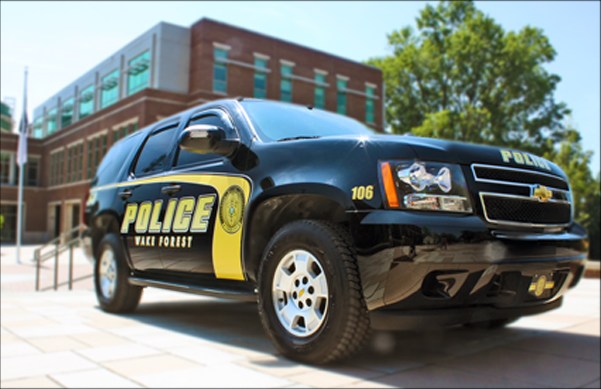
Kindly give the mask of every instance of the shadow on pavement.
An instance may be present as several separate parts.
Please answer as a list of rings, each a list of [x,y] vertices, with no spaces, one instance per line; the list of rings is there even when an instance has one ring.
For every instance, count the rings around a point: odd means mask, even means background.
[[[386,332],[374,331],[367,346],[359,354],[344,362],[319,368],[320,373],[326,372],[354,376],[359,380],[367,379],[371,382],[395,386],[458,387],[556,386],[580,386],[592,383],[598,388],[600,352],[600,337],[564,332],[520,328],[519,325],[496,330],[483,330],[458,327],[438,331],[410,332]],[[128,315],[131,319],[202,339],[265,353],[265,358],[253,358],[247,363],[252,367],[268,372],[277,369],[294,367],[299,364],[279,356],[261,327],[256,304],[218,300],[202,301],[143,303],[134,314]]]

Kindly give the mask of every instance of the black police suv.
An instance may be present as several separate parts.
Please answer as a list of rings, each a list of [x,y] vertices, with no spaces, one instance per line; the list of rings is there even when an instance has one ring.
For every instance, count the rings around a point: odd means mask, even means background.
[[[585,230],[574,221],[569,179],[553,162],[515,150],[407,136],[379,135],[353,119],[314,108],[254,99],[227,99],[204,104],[151,125],[116,143],[100,164],[86,203],[86,251],[94,258],[96,294],[101,308],[108,312],[131,312],[138,305],[143,287],[150,286],[214,296],[257,301],[262,324],[278,350],[292,359],[319,364],[346,357],[359,349],[371,328],[401,329],[462,324],[483,327],[499,327],[520,317],[560,307],[564,293],[582,277],[588,242]]]

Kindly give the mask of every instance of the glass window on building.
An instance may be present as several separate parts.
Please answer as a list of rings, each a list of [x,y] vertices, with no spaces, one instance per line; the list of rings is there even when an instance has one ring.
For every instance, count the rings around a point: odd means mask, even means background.
[[[115,68],[115,70],[104,76],[101,81],[102,83],[101,90],[100,105],[101,109],[105,108],[113,104],[118,101],[119,95],[119,70]]]
[[[93,178],[99,165],[107,150],[107,136],[108,135],[104,134],[88,140],[87,149],[87,178],[89,179]]]
[[[374,112],[375,108],[375,103],[374,99],[375,93],[375,88],[372,86],[367,85],[369,86],[366,86],[366,96],[367,94],[366,103],[366,114],[365,118],[366,122],[370,124],[374,124],[375,120]]]
[[[314,107],[322,109],[326,108],[325,107],[325,89],[324,85],[326,82],[326,75],[317,71],[315,74],[315,81],[316,83],[314,97]]]
[[[25,178],[24,176],[25,185],[30,186],[38,186],[39,182],[39,167],[40,159],[37,157],[29,157],[26,165]]]
[[[227,60],[228,50],[218,47],[214,47],[214,56],[213,79],[213,92],[227,93],[227,67],[224,61]]]
[[[39,117],[35,119],[34,118],[33,127],[33,137],[39,139],[43,138],[43,117]]]
[[[83,168],[83,142],[82,142],[71,148],[75,149],[74,150],[72,167],[73,171],[71,175],[71,180],[74,182],[81,181],[83,177],[82,178]]]
[[[79,119],[82,119],[88,116],[94,112],[94,85],[90,85],[84,89],[80,92],[79,103]]]
[[[138,127],[137,121],[136,123],[132,123],[127,125],[122,126],[114,130],[113,131],[113,140],[112,142],[113,144],[129,135],[130,134],[136,131],[137,131]]]
[[[15,173],[13,169],[14,163],[13,157],[13,153],[1,152],[0,155],[0,184],[14,185]]]
[[[68,147],[67,152],[67,165],[66,182],[76,182],[82,180],[82,173],[83,151],[83,143],[78,143],[78,144]]]
[[[280,99],[283,101],[292,102],[292,78],[291,80],[292,72],[292,66],[287,64],[282,64],[281,67],[280,95]]]
[[[61,114],[61,128],[64,128],[70,125],[73,121],[74,104],[74,100],[73,98],[69,98],[62,103]]]
[[[148,50],[128,61],[128,71],[127,84],[128,96],[149,87],[150,77],[150,53]]]
[[[64,150],[60,150],[51,154],[50,159],[50,186],[59,185],[63,183],[64,161]]]
[[[341,114],[346,114],[347,110],[347,97],[346,93],[347,85],[347,79],[337,78],[337,112]]]
[[[259,98],[265,98],[267,95],[267,73],[268,59],[260,57],[255,57],[254,62],[255,67],[254,80],[254,91],[253,96]]]
[[[50,135],[56,132],[57,130],[57,109],[55,108],[47,112],[46,122],[47,134]]]

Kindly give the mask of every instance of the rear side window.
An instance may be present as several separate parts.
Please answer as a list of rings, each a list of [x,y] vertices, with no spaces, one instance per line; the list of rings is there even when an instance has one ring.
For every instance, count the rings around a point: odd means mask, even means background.
[[[150,174],[162,170],[168,163],[168,158],[172,149],[173,137],[177,126],[172,126],[154,133],[146,141],[139,156],[134,169],[134,175],[138,177]]]
[[[110,148],[107,154],[103,159],[98,168],[96,175],[96,179],[94,184],[99,186],[117,182],[120,178],[119,173],[122,167],[128,163],[135,153],[141,140],[140,133],[138,132],[118,142]]]

